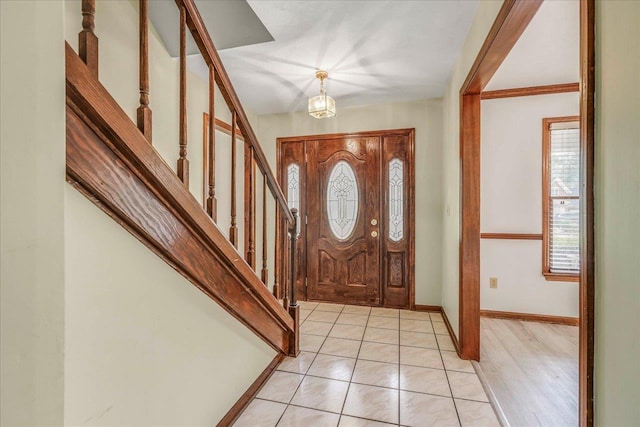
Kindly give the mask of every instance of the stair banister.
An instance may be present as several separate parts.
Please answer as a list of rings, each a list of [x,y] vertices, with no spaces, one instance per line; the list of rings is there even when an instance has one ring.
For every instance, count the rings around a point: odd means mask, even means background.
[[[143,147],[126,122],[128,118],[98,81],[98,38],[95,33],[95,0],[82,0],[82,30],[79,35],[79,53],[74,60],[75,53],[67,45],[67,178],[77,188],[202,290],[227,309],[273,347],[289,355],[297,355],[299,351],[298,325],[299,311],[295,293],[295,255],[297,235],[297,210],[290,211],[285,197],[267,161],[193,0],[174,0],[180,12],[179,156],[175,175],[183,184],[176,186],[167,174],[169,170],[152,147],[152,113],[149,105],[148,0],[139,0],[139,104],[134,125],[146,142]],[[145,230],[145,215],[156,215],[151,211],[131,210],[130,201],[119,197],[103,185],[111,178],[113,163],[109,159],[119,159],[129,170],[112,186],[127,190],[120,186],[126,180],[138,187],[141,194],[148,190],[189,232],[191,241],[200,241],[199,252],[215,254],[214,259],[206,262],[220,262],[235,279],[244,278],[244,282],[232,286],[245,286],[257,305],[249,311],[254,319],[242,319],[243,304],[238,301],[228,305],[222,298],[233,289],[215,289],[215,284],[208,282],[208,275],[189,263],[189,256],[163,246],[162,235],[155,230]],[[232,141],[231,214],[231,229],[226,243],[238,247],[238,233],[236,215],[236,138],[241,135],[245,148],[245,255],[239,259],[234,255],[232,246],[226,248],[219,229],[207,226],[200,217],[205,216],[215,223],[218,215],[215,187],[215,125],[214,97],[216,83],[232,115],[231,132]],[[208,67],[209,75],[209,109],[208,156],[202,160],[208,167],[208,190],[200,213],[194,207],[195,198],[189,192],[189,161],[187,157],[187,88],[186,33],[188,28]],[[284,307],[278,308],[274,297],[267,292],[267,187],[275,201],[276,215],[276,248],[274,294],[284,294]],[[256,186],[256,164],[263,178],[262,217],[262,270],[258,276],[257,269],[255,232],[257,207]],[[287,337],[286,344],[279,340],[277,331],[263,329],[264,321],[255,323],[258,317],[275,320],[274,326],[284,331]],[[88,163],[94,150],[100,151],[105,164],[95,170]],[[262,290],[255,286],[256,281],[263,284]],[[260,316],[255,310],[265,310]],[[77,64],[78,56],[84,64]],[[245,266],[237,264],[240,259]]]

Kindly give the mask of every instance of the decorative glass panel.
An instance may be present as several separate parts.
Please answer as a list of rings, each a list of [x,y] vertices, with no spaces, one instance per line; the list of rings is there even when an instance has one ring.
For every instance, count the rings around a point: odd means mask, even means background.
[[[289,209],[293,209],[294,208],[300,211],[300,170],[298,165],[294,164],[290,164],[287,169],[287,201]],[[300,219],[297,225],[297,236],[301,235],[300,234]]]
[[[343,240],[349,237],[356,225],[358,214],[358,186],[355,174],[352,168],[346,161],[342,160],[337,163],[332,170],[329,177],[327,191],[327,211],[330,228],[334,234],[338,239]]]
[[[403,172],[404,165],[402,160],[395,158],[389,162],[389,238],[393,241],[399,241],[403,239],[404,214],[403,210],[404,204],[403,180],[404,176]]]

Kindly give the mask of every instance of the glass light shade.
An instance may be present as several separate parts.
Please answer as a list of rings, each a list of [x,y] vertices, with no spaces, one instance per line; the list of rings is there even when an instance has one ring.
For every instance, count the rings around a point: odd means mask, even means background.
[[[310,115],[318,119],[323,118],[334,117],[336,113],[335,100],[331,97],[325,93],[309,98],[308,103],[308,111]]]

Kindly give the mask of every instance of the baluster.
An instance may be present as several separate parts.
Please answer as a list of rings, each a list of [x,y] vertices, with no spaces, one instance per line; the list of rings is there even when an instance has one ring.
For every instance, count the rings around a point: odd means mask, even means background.
[[[231,142],[231,218],[231,225],[229,235],[230,242],[237,248],[238,247],[237,243],[238,233],[236,221],[236,144],[236,112],[232,110],[232,119]]]
[[[273,294],[277,299],[281,299],[280,284],[280,266],[283,256],[279,254],[283,253],[280,250],[280,221],[279,206],[276,200],[275,204],[275,228],[274,251],[274,279]]]
[[[147,10],[148,0],[139,0],[139,82],[140,104],[137,110],[137,126],[150,144],[152,141],[152,112],[149,106],[149,69],[148,46],[148,27]]]
[[[297,234],[298,210],[294,208],[291,211],[293,218],[293,222],[292,227],[288,230],[290,238],[290,267],[288,311],[294,321],[294,330],[289,336],[289,356],[297,356],[299,353],[299,306],[297,302],[295,286],[296,276],[296,248]]]
[[[189,162],[187,158],[187,104],[186,100],[187,92],[186,69],[186,10],[183,5],[180,9],[180,115],[179,124],[180,128],[179,133],[179,158],[177,164],[177,174],[180,180],[188,187],[189,185]]]
[[[244,202],[245,212],[244,221],[245,231],[244,235],[245,245],[245,258],[248,264],[255,270],[256,268],[255,245],[255,224],[256,210],[255,195],[256,191],[255,164],[253,156],[253,148],[246,142],[245,149],[244,190]]]
[[[208,162],[208,186],[209,188],[207,202],[207,212],[213,220],[215,222],[217,222],[217,201],[215,195],[215,107],[214,103],[215,93],[215,70],[213,65],[209,65],[209,111],[208,150],[209,156],[207,160]]]
[[[268,286],[267,249],[268,245],[267,244],[267,175],[263,172],[263,183],[262,214],[262,263],[261,278],[266,287]]]
[[[280,239],[282,256],[280,276],[281,289],[280,291],[284,302],[285,297],[287,300],[287,304],[285,304],[285,308],[288,309],[288,282],[289,262],[289,258],[290,257],[286,256],[288,249],[289,245],[288,241],[289,237],[288,229],[289,225],[287,218],[281,215],[280,231],[281,229]]]
[[[94,32],[95,26],[95,0],[82,0],[82,30],[79,34],[79,56],[85,63],[96,79],[98,79],[98,39]]]

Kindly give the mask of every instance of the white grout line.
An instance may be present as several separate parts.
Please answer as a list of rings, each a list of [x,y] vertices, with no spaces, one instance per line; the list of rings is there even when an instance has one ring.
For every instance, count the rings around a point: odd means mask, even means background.
[[[319,378],[328,379],[336,381],[347,382],[346,380],[340,380],[307,374],[315,362],[319,354],[325,354],[320,352],[323,346],[326,342],[335,325],[344,325],[341,323],[337,323],[337,321],[347,305],[344,305],[339,312],[335,311],[331,312],[339,314],[334,322],[322,322],[325,323],[330,323],[331,327],[326,335],[321,335],[307,334],[324,338],[316,352],[304,351],[307,353],[314,353],[313,358],[304,373],[297,372],[281,371],[280,372],[294,373],[303,377],[296,389],[287,403],[277,402],[278,403],[286,405],[285,409],[277,421],[276,426],[280,423],[289,406],[293,406],[323,412],[337,414],[339,415],[338,424],[342,418],[344,409],[349,392],[351,384],[361,384],[353,382],[353,378],[358,361],[367,359],[360,359],[360,353],[364,342],[371,342],[379,344],[393,345],[397,345],[398,349],[398,363],[396,363],[398,370],[398,387],[394,388],[364,384],[368,386],[392,390],[398,392],[398,421],[396,425],[401,426],[400,422],[401,410],[401,391],[411,391],[409,390],[403,390],[400,385],[400,368],[401,370],[400,355],[401,349],[400,336],[401,330],[398,324],[398,340],[397,344],[380,343],[373,341],[364,341],[364,332],[361,340],[346,338],[341,338],[360,342],[357,354],[355,358],[346,356],[332,356],[337,357],[342,357],[355,360],[354,367],[348,382],[347,392],[340,413],[333,412],[291,403],[295,395],[298,391],[302,383],[307,376],[315,378]],[[413,346],[407,346],[405,347],[419,348],[425,350],[438,350],[443,366],[449,388],[459,422],[460,424],[460,419],[455,401],[442,355],[442,351],[447,351],[441,349],[439,344],[436,339],[436,344],[438,348],[432,348]],[[364,327],[366,332],[371,317],[381,317],[372,315],[373,310],[369,310],[369,314],[365,315],[357,313],[347,313],[360,316],[367,316],[367,321],[364,326],[360,325],[348,325],[351,326],[357,326]],[[310,315],[315,311],[322,312],[330,312],[332,311],[317,310],[320,305],[316,305],[301,324],[307,321]],[[421,333],[435,335],[435,329],[433,332],[409,331],[405,332]],[[430,393],[418,392],[413,393],[430,395],[442,397],[449,397]],[[407,320],[419,320],[431,323],[433,329],[433,320],[409,319]],[[383,421],[354,416],[360,419],[381,422]],[[269,399],[262,398],[258,398],[257,393],[253,400],[258,399],[275,402]],[[375,362],[393,365],[395,363],[376,361]],[[395,330],[391,328],[378,328],[376,329]],[[502,427],[511,427],[507,424],[502,423]],[[278,366],[273,371],[271,375],[278,370]],[[492,401],[491,397],[487,391],[490,402]],[[400,314],[398,312],[398,319],[401,320]],[[477,373],[479,371],[474,364]],[[464,400],[474,401],[469,399],[460,399]],[[408,366],[415,366],[413,365],[405,365]]]
[[[312,368],[311,367],[315,361],[320,351],[320,350],[326,341],[328,337],[328,334],[324,339],[322,343],[318,348],[318,351],[316,352],[314,357],[310,364],[308,369],[305,372],[302,379],[296,388],[296,389],[289,400],[285,409],[285,410],[281,416],[276,424],[276,426],[279,424],[282,418],[283,417],[300,387],[300,386],[307,376],[308,371]],[[317,309],[318,305],[312,310],[312,312],[308,315],[310,315]],[[344,311],[344,305],[340,311],[339,313],[338,311],[338,318],[343,309]],[[329,334],[335,325],[335,321],[328,333]],[[309,408],[307,409],[311,409],[313,408]],[[346,395],[345,398],[346,400]]]
[[[442,356],[442,351],[439,347],[439,352],[440,356],[443,366],[445,374],[451,395],[452,401],[454,405],[454,409],[455,409],[458,420],[458,422],[460,426],[462,425],[459,413],[456,402],[456,399],[453,393],[445,363],[444,364],[444,359]],[[440,347],[440,345],[438,342],[438,346]]]
[[[338,421],[338,425],[339,425],[343,415],[344,409],[349,393],[356,367],[357,367],[357,363],[359,359],[359,355],[362,347],[362,343],[364,342],[364,331],[362,339],[363,338],[360,342],[360,344],[357,355],[356,354],[356,359],[353,370],[350,377],[346,395],[345,396]],[[365,324],[365,330],[366,332],[366,324],[369,324],[368,323],[371,316],[371,311],[373,310],[369,310],[369,313],[367,319],[367,323]]]

